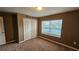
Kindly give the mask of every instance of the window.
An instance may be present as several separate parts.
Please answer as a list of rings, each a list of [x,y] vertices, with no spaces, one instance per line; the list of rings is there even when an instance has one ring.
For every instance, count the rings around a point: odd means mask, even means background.
[[[61,32],[62,24],[62,20],[60,19],[58,20],[48,20],[42,21],[42,34],[50,35],[53,36],[57,37],[61,37]]]

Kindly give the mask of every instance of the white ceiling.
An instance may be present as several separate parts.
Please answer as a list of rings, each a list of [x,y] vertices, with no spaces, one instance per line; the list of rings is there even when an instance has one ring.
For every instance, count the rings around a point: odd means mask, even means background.
[[[70,11],[74,10],[79,9],[78,7],[43,7],[43,10],[39,11],[34,7],[0,7],[0,11],[10,12],[19,13],[31,16],[36,17],[40,17],[44,16],[51,15],[64,12]]]

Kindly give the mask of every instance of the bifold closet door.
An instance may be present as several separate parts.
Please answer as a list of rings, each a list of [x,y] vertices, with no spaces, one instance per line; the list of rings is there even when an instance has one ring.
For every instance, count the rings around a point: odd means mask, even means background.
[[[31,20],[29,18],[25,18],[23,19],[24,29],[24,40],[32,39],[31,38]]]
[[[36,38],[37,36],[37,20],[35,19],[31,19],[31,38]]]
[[[0,17],[0,45],[5,44],[6,44],[5,36],[4,25],[3,21],[3,17]]]
[[[37,36],[37,20],[36,19],[32,19],[24,17],[23,21],[24,27],[24,40],[26,40],[34,38]]]

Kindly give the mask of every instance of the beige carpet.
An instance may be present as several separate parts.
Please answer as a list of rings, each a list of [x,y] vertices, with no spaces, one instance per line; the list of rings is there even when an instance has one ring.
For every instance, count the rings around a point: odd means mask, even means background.
[[[43,39],[37,38],[35,39],[31,39],[22,43],[12,43],[4,45],[1,45],[0,47],[0,51],[68,51],[73,49],[69,49],[62,46],[58,45],[55,44],[47,41]]]

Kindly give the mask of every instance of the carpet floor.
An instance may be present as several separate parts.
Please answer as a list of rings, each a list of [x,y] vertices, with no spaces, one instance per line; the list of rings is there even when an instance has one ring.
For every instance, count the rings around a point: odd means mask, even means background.
[[[40,38],[34,38],[36,39],[31,39],[26,41],[22,43],[11,43],[3,45],[0,46],[0,51],[72,51],[72,49],[67,48],[63,46],[62,46],[52,43]]]

